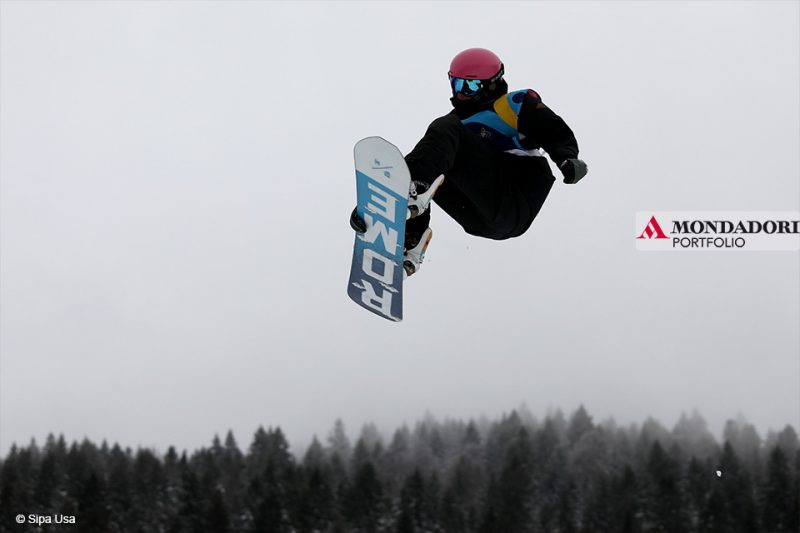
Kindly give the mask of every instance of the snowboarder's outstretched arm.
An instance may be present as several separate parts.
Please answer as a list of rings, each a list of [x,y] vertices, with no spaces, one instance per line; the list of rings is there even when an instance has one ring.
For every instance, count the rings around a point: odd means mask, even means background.
[[[542,102],[540,96],[534,90],[528,90],[519,113],[518,130],[531,145],[544,149],[559,168],[564,176],[565,183],[575,183],[585,176],[588,170],[587,165],[578,158],[579,149],[575,135],[565,121]]]

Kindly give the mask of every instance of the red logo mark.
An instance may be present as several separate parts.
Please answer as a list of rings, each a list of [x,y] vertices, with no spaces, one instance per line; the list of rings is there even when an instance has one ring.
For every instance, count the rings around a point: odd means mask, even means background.
[[[658,222],[653,215],[642,233],[637,239],[654,239],[665,239],[669,238],[663,231]]]

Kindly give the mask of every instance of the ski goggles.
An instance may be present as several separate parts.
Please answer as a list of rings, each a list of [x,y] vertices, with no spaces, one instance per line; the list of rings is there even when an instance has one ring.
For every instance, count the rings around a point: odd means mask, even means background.
[[[449,75],[449,80],[454,94],[461,93],[467,96],[473,96],[481,90],[483,81],[475,79],[476,80],[460,78]]]

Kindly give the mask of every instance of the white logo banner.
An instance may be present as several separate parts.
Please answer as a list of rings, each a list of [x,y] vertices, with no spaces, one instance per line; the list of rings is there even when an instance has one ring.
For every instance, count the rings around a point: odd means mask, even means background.
[[[800,251],[800,212],[775,212],[640,212],[636,214],[636,249],[644,251]]]

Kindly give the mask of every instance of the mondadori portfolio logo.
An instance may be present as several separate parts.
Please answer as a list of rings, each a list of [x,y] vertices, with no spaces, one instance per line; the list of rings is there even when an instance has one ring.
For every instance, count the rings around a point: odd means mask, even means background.
[[[639,212],[636,216],[635,242],[637,250],[648,251],[796,251],[800,250],[800,213],[796,212]]]

